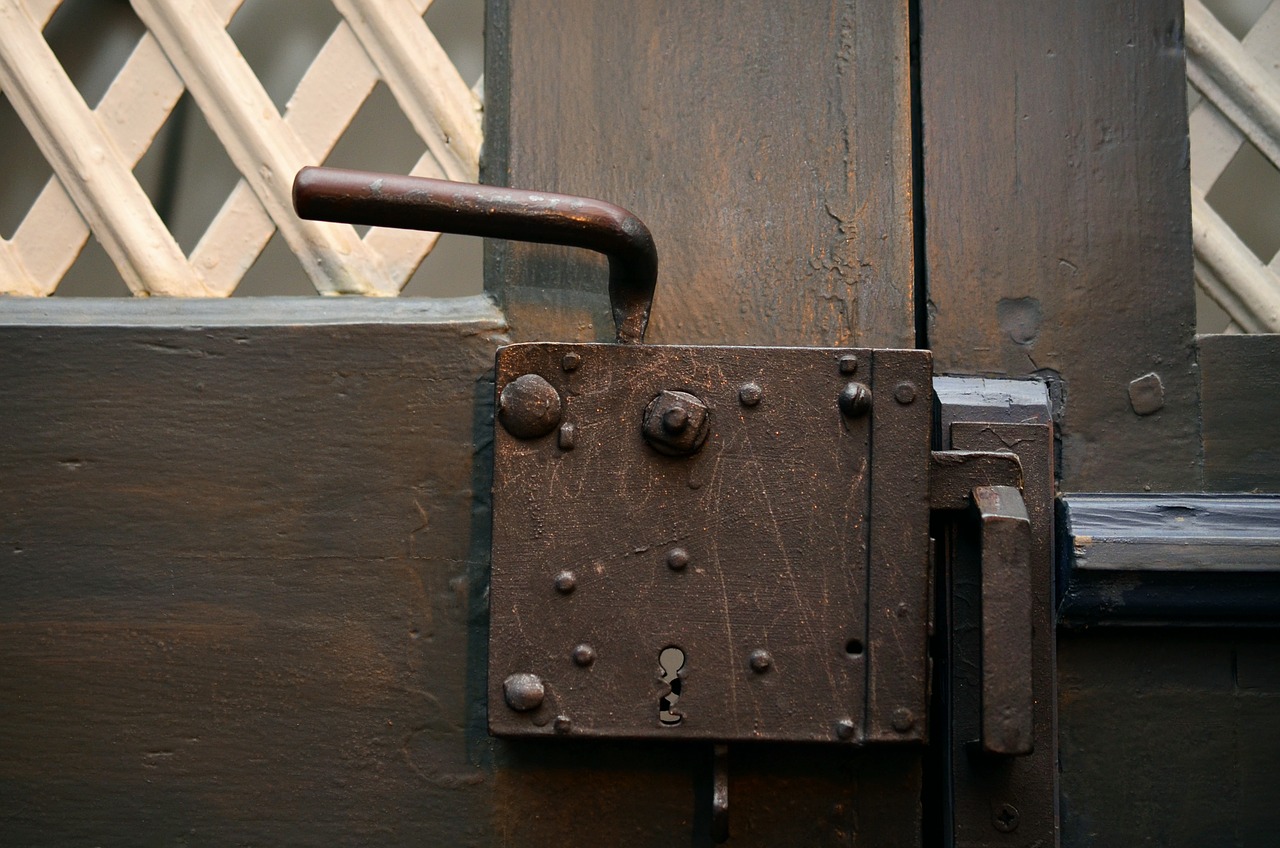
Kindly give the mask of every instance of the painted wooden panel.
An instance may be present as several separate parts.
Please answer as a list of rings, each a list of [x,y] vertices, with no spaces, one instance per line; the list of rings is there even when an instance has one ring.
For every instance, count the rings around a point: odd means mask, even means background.
[[[1199,340],[1201,373],[1203,377],[1205,485],[1211,491],[1249,491],[1280,492],[1280,335],[1221,336],[1203,336]]]
[[[1058,411],[1062,487],[1068,490],[1155,491],[1199,488],[1198,376],[1194,364],[1194,319],[1181,0],[1123,4],[1101,0],[1073,3],[957,3],[923,0],[920,27],[928,337],[939,373],[1042,376],[1049,380]]]
[[[485,547],[473,549],[473,492],[487,486],[487,469],[474,458],[490,414],[492,353],[505,328],[495,309],[479,298],[445,306],[408,302],[262,301],[17,303],[0,316],[0,375],[5,411],[0,446],[0,826],[7,844],[476,844],[488,825],[493,793],[473,621],[482,614]]]
[[[489,6],[485,182],[598,197],[628,208],[649,224],[659,248],[660,274],[650,332],[654,342],[914,347],[908,28],[906,2],[752,2],[684,4],[574,0],[552,4],[514,0]],[[512,244],[494,246],[488,273],[520,339],[550,339],[607,335],[602,262],[569,250]],[[548,303],[575,313],[564,320],[548,311]]]

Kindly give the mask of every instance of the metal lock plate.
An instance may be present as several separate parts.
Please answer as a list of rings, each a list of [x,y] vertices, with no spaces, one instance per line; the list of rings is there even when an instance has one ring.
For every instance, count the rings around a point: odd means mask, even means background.
[[[490,729],[498,735],[521,736],[561,733],[594,737],[808,740],[922,739],[923,735],[931,363],[928,351],[606,345],[538,343],[507,346],[497,356],[489,688]]]
[[[561,733],[598,737],[876,741],[922,740],[925,732],[931,388],[928,351],[643,346],[657,275],[657,253],[648,227],[625,209],[587,198],[363,172],[306,168],[295,178],[294,201],[303,217],[562,244],[598,250],[609,257],[609,295],[618,345],[524,344],[501,349],[497,357],[489,696],[491,731],[513,736]]]

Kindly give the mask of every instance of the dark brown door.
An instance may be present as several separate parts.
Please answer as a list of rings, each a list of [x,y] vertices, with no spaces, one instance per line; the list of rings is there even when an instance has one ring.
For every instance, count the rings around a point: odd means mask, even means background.
[[[0,841],[13,844],[167,844],[696,845],[710,842],[712,753],[708,746],[497,741],[486,733],[487,594],[494,350],[508,340],[606,340],[611,333],[601,263],[573,251],[497,243],[488,246],[486,297],[453,302],[310,301],[87,304],[72,310],[18,302],[0,308],[0,628]],[[779,3],[490,2],[484,181],[599,197],[627,206],[651,226],[662,256],[651,342],[933,348],[937,373],[1042,378],[1054,403],[1060,492],[1144,492],[1275,486],[1273,474],[1239,487],[1238,417],[1240,377],[1226,341],[1196,346],[1192,297],[1181,18],[1179,3]],[[1229,615],[1208,630],[1093,627],[1059,637],[1062,841],[1066,845],[1266,844],[1278,804],[1265,768],[1279,748],[1274,639],[1228,626]],[[732,845],[926,845],[950,830],[922,748],[762,744],[732,750]],[[1047,844],[1039,836],[991,825],[990,844]],[[1155,409],[1130,387],[1152,373],[1161,385]],[[1273,341],[1250,353],[1265,371]]]

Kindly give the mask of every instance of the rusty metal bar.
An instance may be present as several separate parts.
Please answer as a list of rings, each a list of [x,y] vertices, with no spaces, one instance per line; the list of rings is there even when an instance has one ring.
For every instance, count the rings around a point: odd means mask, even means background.
[[[1031,645],[1032,634],[1031,529],[1026,506],[1019,489],[1009,486],[979,486],[972,493],[981,523],[982,555],[981,573],[982,689],[982,747],[987,753],[1016,756],[1031,754],[1033,750],[1033,701]]]
[[[999,485],[1023,487],[1022,463],[1016,454],[1003,452],[953,450],[955,451],[932,451],[930,467],[930,504],[933,509],[951,510],[966,509],[971,505],[971,494],[977,487]]]
[[[603,253],[610,262],[609,293],[618,343],[642,344],[657,278],[657,254],[651,233],[641,220],[623,208],[598,200],[558,194],[406,176],[329,168],[307,167],[298,172],[293,189],[294,206],[300,217],[354,224],[444,232],[584,248]]]

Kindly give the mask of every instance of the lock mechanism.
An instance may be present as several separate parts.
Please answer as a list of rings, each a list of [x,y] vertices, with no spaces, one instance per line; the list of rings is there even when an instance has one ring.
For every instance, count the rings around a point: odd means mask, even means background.
[[[505,737],[563,736],[724,743],[762,740],[840,743],[925,743],[929,734],[932,517],[947,516],[976,526],[981,542],[981,719],[973,741],[987,756],[1029,755],[1035,743],[1031,670],[1031,528],[1022,493],[1022,467],[1015,451],[937,451],[931,354],[926,350],[644,345],[658,259],[647,227],[624,209],[584,198],[331,169],[303,169],[295,185],[295,204],[303,217],[565,244],[606,253],[617,344],[523,343],[500,348],[496,360],[488,701],[490,732]],[[727,787],[718,755],[715,829],[727,834]]]

